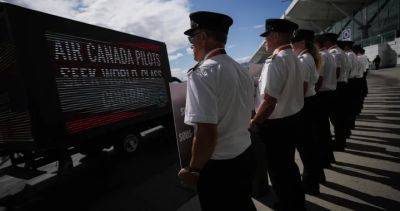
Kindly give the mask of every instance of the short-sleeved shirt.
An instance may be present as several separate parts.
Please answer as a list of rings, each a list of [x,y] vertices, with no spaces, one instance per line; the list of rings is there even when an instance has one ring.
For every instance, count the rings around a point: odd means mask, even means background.
[[[321,73],[323,77],[323,81],[321,86],[320,91],[331,91],[336,90],[337,83],[336,68],[336,64],[334,58],[328,51],[329,50],[324,50],[320,52],[321,54],[322,64]]]
[[[304,73],[304,81],[308,83],[307,89],[305,94],[305,98],[306,97],[314,96],[316,93],[315,89],[315,85],[318,81],[319,77],[314,59],[310,53],[300,53],[298,57],[300,61],[304,68],[303,67]]]
[[[291,48],[282,50],[271,59],[267,59],[264,65],[259,81],[259,98],[264,99],[265,94],[275,98],[277,102],[274,110],[268,119],[275,119],[287,117],[296,114],[303,108],[304,104],[303,82],[304,82],[303,68],[298,58],[294,54]]]
[[[361,64],[363,68],[363,72],[366,72],[369,67],[369,61],[366,55],[358,55],[357,58],[358,60]]]
[[[330,49],[329,48],[329,52],[334,58],[336,65],[337,68],[340,68],[340,72],[339,77],[337,80],[339,82],[347,82],[348,78],[349,68],[348,60],[346,55],[344,51],[337,46],[335,46]]]
[[[218,137],[217,144],[211,158],[217,160],[230,159],[236,157],[247,149],[251,145],[250,136],[248,129],[252,110],[254,107],[253,99],[254,91],[254,84],[247,71],[242,68],[239,64],[226,54],[221,54],[205,60],[197,69],[188,74],[185,119],[185,124],[195,125],[198,123],[208,123],[217,125],[218,133]]]
[[[361,70],[362,72],[361,62],[360,64],[355,53],[351,51],[350,51],[345,54],[348,56],[349,63],[350,65],[349,78],[359,78],[360,72]]]

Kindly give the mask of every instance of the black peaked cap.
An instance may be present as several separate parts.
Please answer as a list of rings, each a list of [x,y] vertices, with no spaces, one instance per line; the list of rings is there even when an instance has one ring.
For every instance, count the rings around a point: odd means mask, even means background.
[[[298,25],[295,23],[291,21],[284,19],[266,19],[265,24],[265,32],[260,35],[260,36],[265,37],[269,34],[268,33],[273,31],[278,32],[283,32],[292,33],[296,30],[298,29]]]
[[[339,36],[338,34],[332,33],[327,33],[323,34],[323,37],[325,41],[329,41],[334,42],[336,43]]]
[[[191,26],[191,28],[185,31],[184,34],[188,36],[192,36],[194,32],[199,29],[204,29],[212,31],[221,32],[225,34],[228,34],[229,28],[233,23],[233,19],[227,15],[219,13],[217,13],[206,11],[199,11],[190,14]]]
[[[294,31],[293,38],[291,40],[292,44],[293,43],[305,40],[312,41],[314,40],[314,31],[302,29],[301,29]]]

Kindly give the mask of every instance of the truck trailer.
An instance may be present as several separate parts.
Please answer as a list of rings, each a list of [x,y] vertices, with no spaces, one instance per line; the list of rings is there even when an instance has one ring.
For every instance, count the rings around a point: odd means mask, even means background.
[[[86,154],[95,153],[106,147],[112,146],[116,149],[127,153],[136,151],[141,131],[160,125],[173,131],[172,114],[170,99],[169,82],[171,76],[166,47],[164,43],[157,41],[36,11],[6,3],[0,2],[0,153],[10,156],[14,166],[23,161],[27,167],[35,167],[34,161],[44,158],[52,157],[64,164],[70,159],[68,151],[72,149]]]

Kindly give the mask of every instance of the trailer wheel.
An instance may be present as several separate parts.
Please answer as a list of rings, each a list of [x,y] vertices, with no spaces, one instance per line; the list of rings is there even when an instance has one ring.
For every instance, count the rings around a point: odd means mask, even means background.
[[[114,147],[119,153],[126,154],[132,154],[136,152],[139,146],[139,144],[140,140],[138,136],[133,134],[128,134],[119,141],[119,143],[115,143]]]
[[[130,134],[123,139],[124,150],[128,153],[132,153],[136,151],[139,145],[139,139],[136,135]]]

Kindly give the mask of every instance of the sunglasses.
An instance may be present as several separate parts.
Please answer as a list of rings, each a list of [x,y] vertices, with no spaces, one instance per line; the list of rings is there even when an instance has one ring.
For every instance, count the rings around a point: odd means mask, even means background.
[[[199,32],[195,33],[188,37],[189,42],[192,44],[194,44],[194,40],[197,35],[201,33],[202,32]]]

